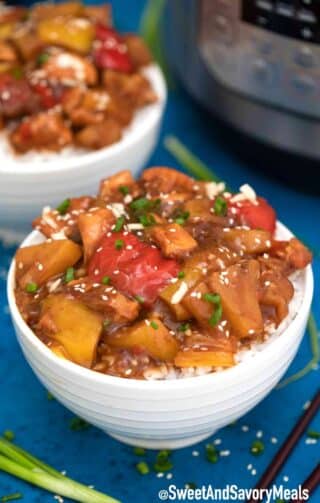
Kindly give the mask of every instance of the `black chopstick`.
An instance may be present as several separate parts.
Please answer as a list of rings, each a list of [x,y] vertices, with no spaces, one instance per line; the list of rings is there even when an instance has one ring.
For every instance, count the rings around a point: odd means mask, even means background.
[[[320,389],[314,397],[309,406],[299,419],[278,451],[262,476],[255,487],[257,489],[267,489],[275,478],[281,469],[290,454],[296,445],[306,428],[320,408]],[[249,503],[256,503],[262,500],[252,498],[246,502]]]
[[[316,467],[308,477],[303,483],[301,487],[302,487],[302,490],[308,490],[308,500],[313,491],[317,488],[320,483],[320,465],[319,463]],[[306,499],[302,499],[298,498],[300,499],[295,499],[290,502],[291,503],[305,503]]]

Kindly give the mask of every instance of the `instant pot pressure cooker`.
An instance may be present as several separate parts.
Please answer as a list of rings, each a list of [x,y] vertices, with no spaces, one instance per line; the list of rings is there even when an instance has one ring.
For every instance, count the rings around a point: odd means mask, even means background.
[[[291,153],[298,154],[314,160],[320,160],[320,0],[169,0],[165,18],[167,51],[174,68],[187,88],[196,99],[232,126],[258,140]]]

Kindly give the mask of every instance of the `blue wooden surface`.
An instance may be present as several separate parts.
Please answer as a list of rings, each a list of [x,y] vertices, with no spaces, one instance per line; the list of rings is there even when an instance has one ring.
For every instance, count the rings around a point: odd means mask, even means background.
[[[258,406],[234,425],[220,431],[212,438],[222,440],[219,450],[230,450],[230,456],[221,457],[218,463],[211,464],[205,460],[204,444],[174,452],[172,456],[174,466],[171,472],[173,479],[159,478],[152,472],[145,476],[139,475],[133,466],[142,459],[134,455],[131,448],[121,444],[92,427],[85,431],[77,432],[69,430],[69,421],[73,415],[57,402],[47,400],[46,392],[35,377],[25,361],[18,346],[8,312],[5,289],[6,272],[14,250],[0,242],[0,433],[8,428],[15,432],[17,442],[59,469],[67,471],[70,476],[89,484],[120,499],[125,503],[149,503],[158,501],[158,491],[173,483],[180,488],[187,482],[193,482],[200,486],[207,483],[219,488],[232,483],[244,488],[252,487],[256,482],[290,428],[301,413],[304,405],[313,395],[319,385],[319,370],[314,370],[303,379],[281,390],[275,390]],[[177,88],[170,96],[163,126],[162,136],[169,133],[175,134],[220,175],[235,187],[244,182],[249,182],[277,208],[279,218],[295,232],[319,250],[320,246],[319,220],[320,212],[320,202],[319,198],[294,191],[264,176],[236,158],[219,142],[209,120],[181,89]],[[319,444],[307,444],[304,436],[275,483],[291,488],[297,487],[314,467],[319,457]],[[0,473],[0,495],[21,490],[27,503],[45,503],[54,501],[51,495]],[[144,1],[118,0],[114,4],[116,21],[122,30],[136,29]],[[299,370],[311,358],[307,334],[287,375]],[[178,165],[164,149],[161,140],[149,164]],[[320,271],[319,259],[315,259],[314,268],[316,282],[314,312],[320,325],[320,283],[317,279]],[[248,451],[259,430],[263,432],[265,451],[260,457],[254,457]],[[320,417],[313,421],[312,428],[320,431]],[[156,453],[150,451],[145,458],[152,464]],[[313,503],[320,501],[320,490],[309,500]],[[256,471],[255,476],[247,468],[251,463]],[[278,438],[278,444],[271,443],[271,437]],[[242,430],[243,425],[250,427],[248,432]],[[198,452],[198,456],[191,455],[194,450]]]

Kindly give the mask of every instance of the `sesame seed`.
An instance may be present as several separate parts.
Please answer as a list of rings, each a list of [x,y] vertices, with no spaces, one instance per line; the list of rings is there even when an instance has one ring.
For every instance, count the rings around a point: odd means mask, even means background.
[[[284,482],[288,482],[289,481],[289,477],[285,475],[284,477],[283,475],[283,480]]]
[[[223,442],[222,441],[220,438],[216,438],[218,439],[215,439],[213,443],[215,444],[213,445],[219,445]]]
[[[249,427],[247,425],[243,425],[241,428],[243,432],[248,432],[249,431]]]
[[[256,469],[252,469],[251,473],[254,477],[255,476],[257,472]]]
[[[220,456],[225,457],[229,456],[231,452],[229,451],[231,450],[224,450],[220,451]]]
[[[271,443],[276,444],[278,441],[279,440],[275,437],[271,437]]]
[[[194,450],[193,452],[192,450],[192,456],[196,457],[199,456],[199,451]]]
[[[263,436],[263,431],[262,430],[258,430],[256,434],[257,439],[258,438],[262,438]]]

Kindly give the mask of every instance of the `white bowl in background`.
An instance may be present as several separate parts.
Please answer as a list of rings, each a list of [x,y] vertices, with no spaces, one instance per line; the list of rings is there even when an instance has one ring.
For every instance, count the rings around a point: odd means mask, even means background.
[[[42,208],[47,205],[54,207],[67,197],[94,194],[101,179],[110,176],[120,170],[129,169],[135,176],[147,161],[153,150],[157,141],[166,101],[167,93],[165,80],[159,67],[154,64],[144,70],[144,73],[151,82],[159,100],[154,104],[145,107],[139,110],[120,141],[110,146],[96,151],[69,156],[50,154],[47,159],[27,161],[30,157],[20,160],[11,155],[8,159],[4,158],[0,148],[0,229],[7,229],[26,233],[30,227],[30,222],[40,213]],[[40,157],[35,153],[35,159]]]
[[[299,299],[299,305],[287,328],[253,355],[230,369],[201,376],[184,378],[174,380],[150,381],[127,379],[101,374],[57,357],[52,351],[43,344],[23,320],[16,305],[14,293],[14,283],[15,265],[13,260],[8,277],[8,297],[11,314],[17,337],[26,358],[35,373],[46,388],[63,404],[73,412],[122,442],[147,448],[178,448],[191,445],[208,437],[216,431],[242,416],[260,402],[275,386],[288,368],[296,353],[305,331],[313,293],[313,273],[310,265],[301,273]],[[45,238],[35,230],[25,240],[21,246],[26,246],[39,243]],[[278,224],[279,238],[286,239],[293,235],[282,224]]]

